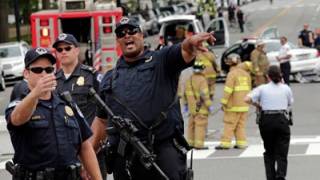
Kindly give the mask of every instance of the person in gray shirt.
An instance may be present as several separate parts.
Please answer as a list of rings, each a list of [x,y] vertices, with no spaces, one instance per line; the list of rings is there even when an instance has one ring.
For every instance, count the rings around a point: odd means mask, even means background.
[[[290,141],[290,126],[289,119],[287,115],[289,107],[293,104],[293,95],[291,90],[289,86],[283,83],[280,69],[276,66],[270,66],[268,70],[268,74],[269,83],[259,86],[253,90],[246,96],[245,101],[256,106],[261,110],[259,125],[260,134],[263,140],[265,150],[264,155],[264,161],[267,179],[268,180],[285,180],[286,175],[287,171],[287,159]]]

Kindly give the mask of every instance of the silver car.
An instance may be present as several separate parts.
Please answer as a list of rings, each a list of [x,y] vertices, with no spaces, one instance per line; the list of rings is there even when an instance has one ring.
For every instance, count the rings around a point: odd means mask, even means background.
[[[29,46],[26,42],[22,41],[21,42],[17,42],[1,43],[0,46],[0,63],[2,64],[3,74],[5,79],[8,80],[22,79],[23,75],[24,65],[24,59],[25,55],[29,48]]]

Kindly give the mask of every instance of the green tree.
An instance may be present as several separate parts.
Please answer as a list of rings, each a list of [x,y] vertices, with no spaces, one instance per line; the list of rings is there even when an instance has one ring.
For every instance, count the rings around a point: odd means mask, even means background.
[[[0,8],[1,6],[0,15],[0,42],[7,42],[9,38],[8,19],[8,13],[9,5],[8,7],[9,0],[0,0]]]

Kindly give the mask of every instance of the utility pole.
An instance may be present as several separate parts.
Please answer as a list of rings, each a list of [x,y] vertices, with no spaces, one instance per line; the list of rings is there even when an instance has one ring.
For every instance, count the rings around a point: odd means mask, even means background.
[[[15,0],[14,3],[15,20],[16,30],[16,37],[17,41],[20,41],[21,40],[20,35],[20,18],[19,11],[18,0]]]

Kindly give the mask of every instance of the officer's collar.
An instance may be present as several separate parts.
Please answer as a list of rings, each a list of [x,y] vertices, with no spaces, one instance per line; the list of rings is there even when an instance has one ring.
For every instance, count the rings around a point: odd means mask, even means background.
[[[145,50],[142,55],[141,55],[137,58],[138,59],[132,62],[129,62],[125,61],[124,56],[122,55],[119,60],[119,64],[118,67],[127,67],[134,66],[138,64],[144,63],[145,61],[145,60],[149,59],[152,55],[152,51],[148,50]]]
[[[80,76],[80,69],[81,65],[82,64],[78,63],[75,68],[71,75],[72,76]],[[64,75],[63,69],[62,68],[58,70],[56,74],[56,79],[59,79],[63,77]]]

